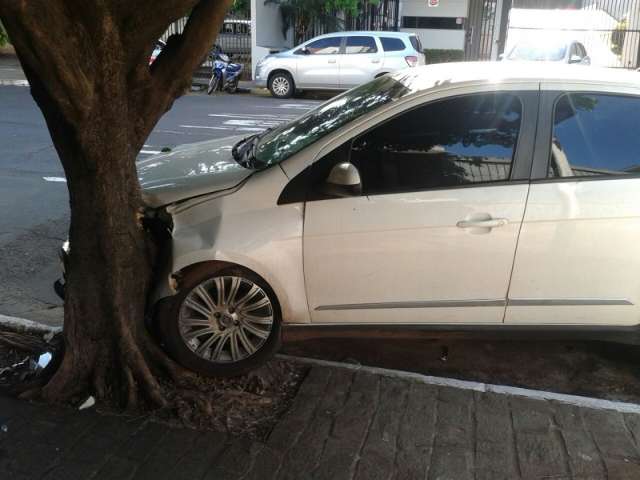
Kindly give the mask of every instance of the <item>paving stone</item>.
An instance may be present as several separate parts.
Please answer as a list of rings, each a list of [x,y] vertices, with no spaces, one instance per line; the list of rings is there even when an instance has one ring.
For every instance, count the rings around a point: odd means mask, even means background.
[[[269,436],[268,443],[271,448],[283,455],[306,429],[323,397],[327,395],[342,395],[339,391],[333,389],[347,388],[352,376],[351,372],[343,370],[332,370],[328,368],[317,368],[313,367],[310,371],[300,388],[289,411],[282,417]],[[339,380],[332,383],[333,390],[326,389],[331,376],[337,376]]]
[[[474,429],[473,414],[473,395],[472,391],[443,387],[438,390],[436,405],[437,409],[437,419],[434,445],[427,479],[432,480],[443,480],[447,479],[464,480],[473,478],[474,464],[474,444],[473,433]]]
[[[632,460],[636,462],[640,462],[640,455],[636,447],[632,436],[625,423],[625,419],[620,412],[616,412],[603,410],[583,409],[582,414],[586,427],[591,433],[603,457],[608,458],[616,458]]]
[[[623,419],[627,427],[631,434],[635,444],[636,448],[640,448],[640,414],[630,413],[623,414]]]
[[[396,470],[394,480],[424,480],[430,460],[435,435],[436,401],[437,387],[413,382],[409,386],[407,404],[400,423],[397,446]]]
[[[313,478],[331,480],[352,479],[355,465],[372,420],[373,415],[379,402],[380,377],[366,373],[356,373],[344,407],[337,415],[330,435],[325,444],[319,467],[314,473]]]
[[[515,433],[517,457],[522,478],[570,477],[569,456],[555,421],[553,407],[549,402],[515,397],[511,397],[510,402]]]
[[[224,434],[216,432],[198,432],[194,442],[181,459],[177,462],[173,468],[169,469],[166,478],[173,480],[190,480],[202,478],[211,469],[213,469],[225,448],[226,444],[227,436]]]
[[[281,455],[266,444],[257,454],[254,459],[253,464],[249,472],[242,476],[242,480],[257,480],[274,479],[281,465]],[[306,478],[302,474],[299,478]]]
[[[322,452],[322,448],[328,437],[338,414],[344,408],[347,397],[355,377],[353,373],[343,370],[333,374],[329,377],[329,381],[312,418],[307,423],[306,427],[295,443],[291,444],[278,470],[278,474],[275,478],[286,480],[297,480],[303,478],[311,478],[312,473],[318,466]]]
[[[614,480],[640,480],[640,415],[588,409],[519,397],[433,386],[346,369],[312,367],[289,411],[276,426],[265,444],[220,433],[171,428],[160,423],[133,421],[125,417],[102,416],[93,411],[83,412],[27,403],[0,396],[0,423],[8,426],[8,432],[0,431],[0,479],[95,480],[169,479],[174,480],[289,480],[323,479],[456,480],[527,480],[531,479]]]
[[[572,475],[578,478],[605,478],[606,474],[604,462],[590,433],[586,430],[578,407],[559,404],[556,407],[555,419],[560,429],[561,434],[566,445],[570,468]]]
[[[248,474],[257,457],[263,449],[265,445],[246,439],[238,439],[231,443],[228,448],[223,451],[217,459],[216,463],[207,469],[203,480],[214,480],[239,479]]]
[[[403,416],[406,409],[408,393],[411,386],[406,382],[397,379],[381,378],[380,383],[380,397],[379,402],[362,449],[361,457],[357,465],[355,478],[366,480],[389,479],[394,477],[395,470],[399,425],[402,420],[407,421]]]
[[[476,422],[475,445],[475,480],[511,480],[520,476],[516,453],[508,399],[506,396],[499,396],[490,394],[474,392],[475,408],[474,418]]]
[[[168,474],[174,465],[180,461],[194,445],[196,439],[200,432],[186,429],[172,429],[167,426],[167,432],[156,446],[152,452],[136,470],[132,478],[138,480],[171,478]]]

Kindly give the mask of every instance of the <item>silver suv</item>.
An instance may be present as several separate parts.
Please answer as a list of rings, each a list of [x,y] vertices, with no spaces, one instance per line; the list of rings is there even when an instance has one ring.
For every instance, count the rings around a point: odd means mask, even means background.
[[[348,89],[390,72],[409,67],[424,65],[425,59],[419,37],[411,33],[379,31],[369,32],[343,32],[321,35],[284,52],[268,55],[257,64],[255,74],[256,85],[260,87],[268,87],[273,96],[279,98],[289,98],[298,90],[316,89],[325,90],[341,90]]]

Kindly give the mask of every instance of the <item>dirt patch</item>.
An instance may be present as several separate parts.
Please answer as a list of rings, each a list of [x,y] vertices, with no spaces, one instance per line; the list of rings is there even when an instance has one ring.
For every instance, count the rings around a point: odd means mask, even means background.
[[[367,365],[472,381],[513,386],[627,402],[640,403],[640,348],[601,342],[515,341],[459,341],[361,338],[357,339],[327,338],[286,343],[284,347],[284,353],[336,361],[345,361]]]
[[[196,377],[194,381],[179,388],[167,379],[159,379],[171,407],[162,410],[127,412],[138,417],[147,417],[175,426],[185,426],[193,429],[222,431],[237,436],[245,436],[255,440],[264,440],[290,405],[309,368],[300,364],[279,360],[272,360],[262,367],[246,375],[232,378],[214,378]],[[36,366],[44,344],[40,335],[7,333],[0,331],[0,388],[8,389],[34,378],[43,371]],[[99,413],[118,414],[123,413],[118,405],[99,404],[94,407]],[[77,408],[87,398],[75,398],[72,407]]]

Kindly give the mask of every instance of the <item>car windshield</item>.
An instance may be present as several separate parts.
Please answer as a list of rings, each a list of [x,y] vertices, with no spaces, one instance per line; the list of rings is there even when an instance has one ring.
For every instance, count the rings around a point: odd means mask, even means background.
[[[290,123],[281,126],[261,136],[255,149],[252,161],[252,167],[260,169],[281,162],[316,141],[357,118],[380,107],[385,104],[415,91],[418,87],[413,81],[416,75],[403,73],[394,75],[386,75],[348,91],[323,104]]]
[[[509,60],[542,61],[560,61],[565,58],[566,49],[566,45],[560,45],[556,44],[552,45],[538,44],[517,44],[511,51],[508,57]]]

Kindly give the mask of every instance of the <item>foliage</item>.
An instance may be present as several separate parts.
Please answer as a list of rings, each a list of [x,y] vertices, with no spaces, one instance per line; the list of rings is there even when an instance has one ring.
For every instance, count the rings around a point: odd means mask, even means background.
[[[462,61],[464,58],[464,51],[455,49],[425,49],[424,51],[426,63],[428,64],[441,63],[453,62]]]
[[[5,45],[10,42],[9,41],[8,36],[1,22],[0,24],[0,47],[4,46]]]
[[[294,31],[294,39],[296,44],[303,39],[312,22],[318,22],[329,30],[344,30],[344,21],[338,13],[356,15],[367,5],[378,5],[381,0],[265,0],[265,5],[272,4],[279,6],[282,19],[282,32],[285,39],[291,27]]]
[[[627,28],[628,30],[628,23],[626,18],[619,21],[611,35],[611,51],[617,55],[621,55],[623,49]]]
[[[248,16],[250,13],[250,0],[233,0],[232,7],[231,5],[230,13],[235,14],[245,14]]]

